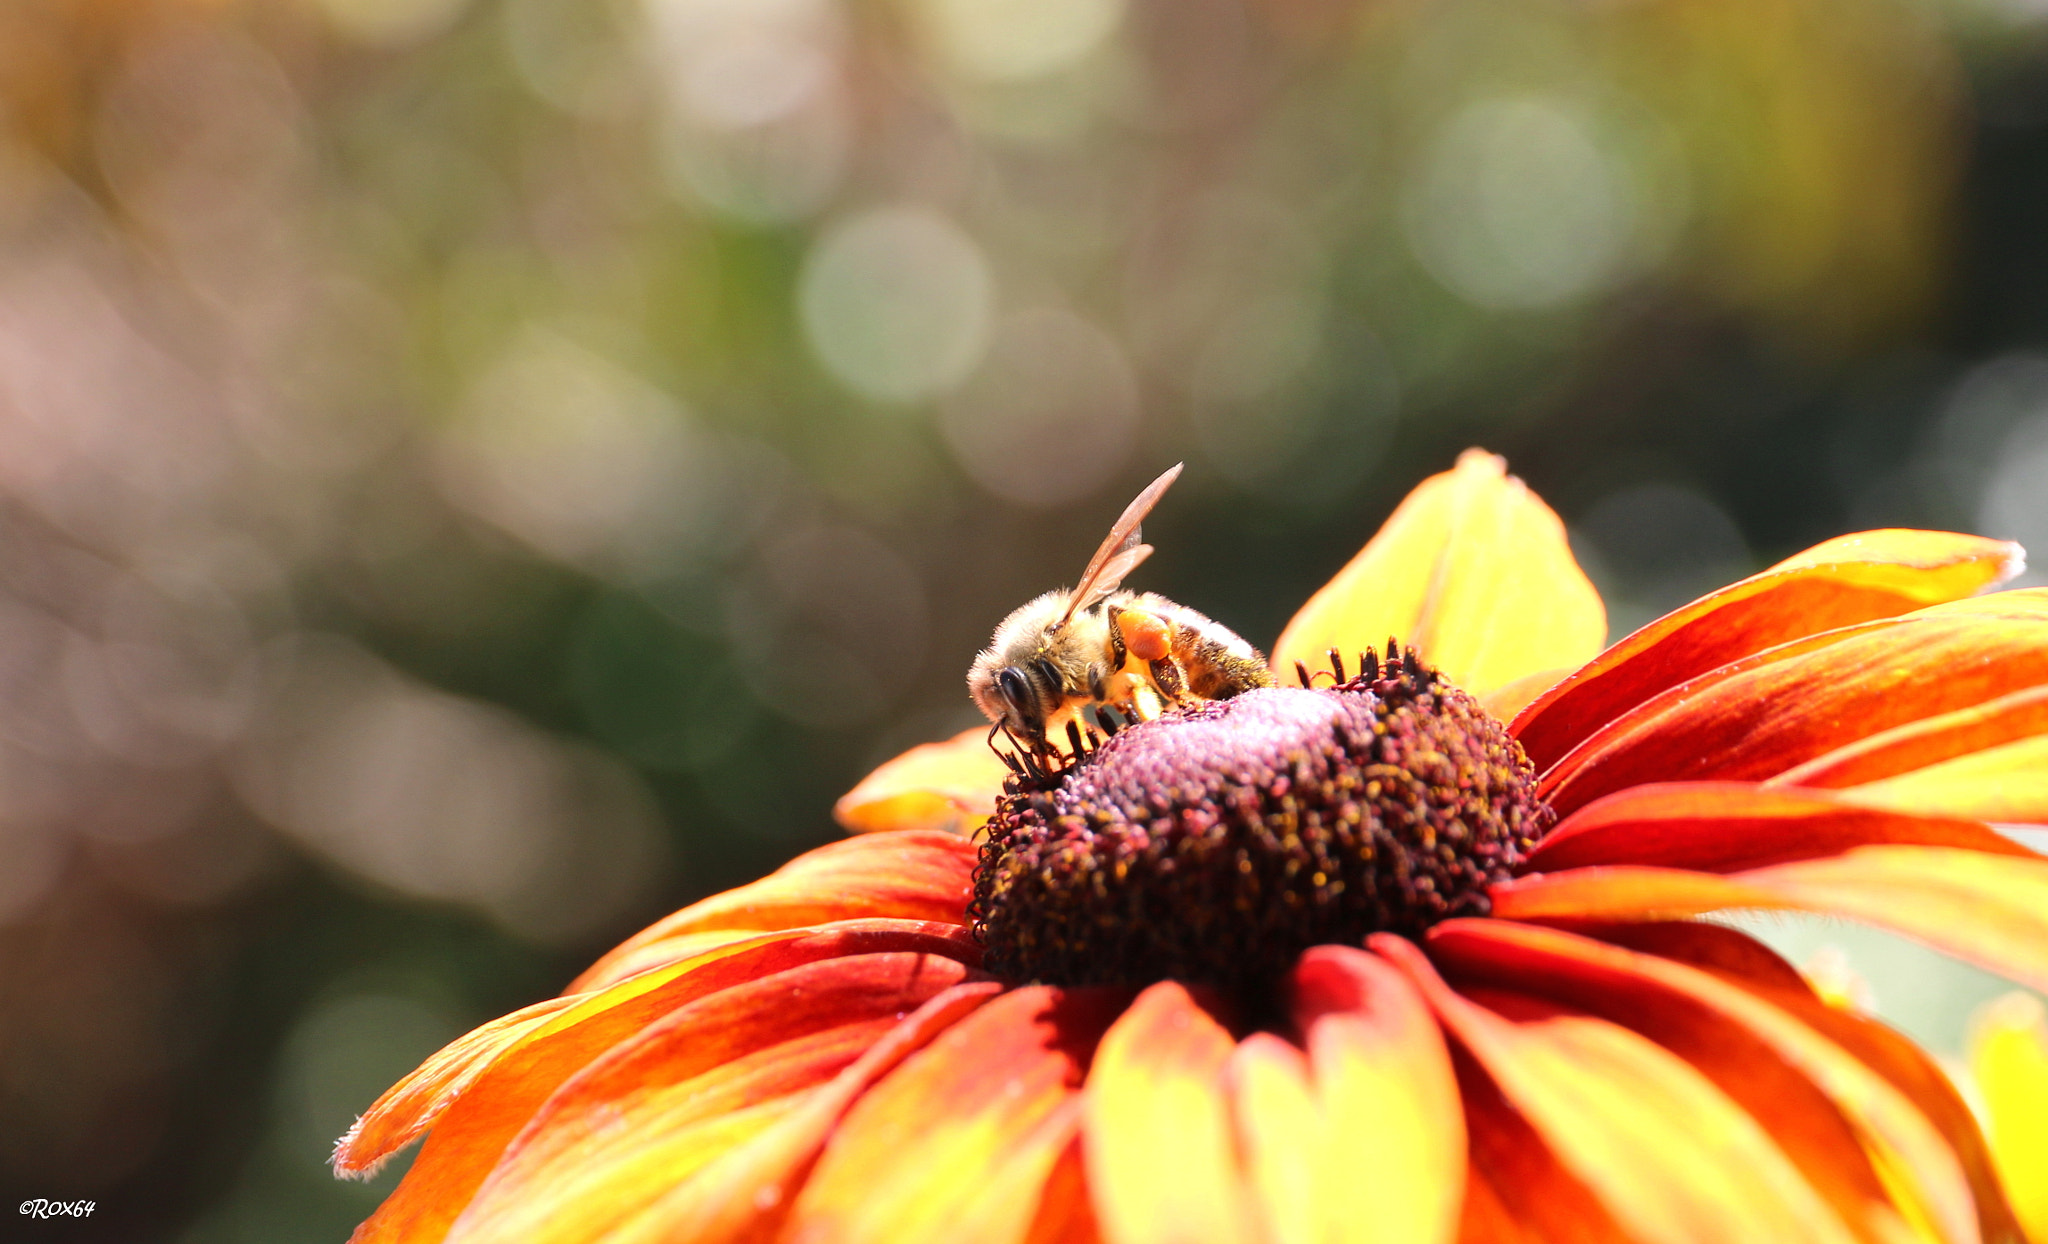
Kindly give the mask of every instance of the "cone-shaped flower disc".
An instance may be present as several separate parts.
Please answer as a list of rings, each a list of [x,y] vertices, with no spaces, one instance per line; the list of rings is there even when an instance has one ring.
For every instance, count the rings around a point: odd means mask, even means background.
[[[2009,1138],[2037,1134],[2043,1061],[2038,1029],[1987,1025],[1978,1074],[2001,1095],[1994,1153],[1944,1072],[1900,1034],[1826,999],[1759,942],[1699,917],[1731,908],[1799,909],[1861,920],[2048,989],[2048,863],[1985,822],[2048,822],[2048,591],[1977,595],[2019,569],[2017,546],[1948,532],[1879,531],[1834,540],[1664,617],[1603,651],[1604,615],[1552,512],[1493,457],[1475,452],[1424,485],[1286,629],[1273,668],[1318,670],[1310,685],[1259,690],[1129,727],[1053,774],[1009,774],[974,731],[883,765],[836,809],[857,836],[664,919],[605,956],[568,990],[458,1040],[384,1095],[336,1147],[336,1171],[359,1175],[422,1134],[423,1151],[356,1241],[1108,1241],[1112,1244],[1225,1241],[2019,1242],[2040,1211]]]

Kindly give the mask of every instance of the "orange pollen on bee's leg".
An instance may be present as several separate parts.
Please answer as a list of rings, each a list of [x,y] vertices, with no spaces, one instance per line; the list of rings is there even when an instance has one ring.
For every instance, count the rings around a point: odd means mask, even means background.
[[[1117,614],[1118,627],[1129,655],[1147,663],[1167,657],[1170,650],[1170,636],[1168,624],[1165,619],[1141,610],[1125,609]]]
[[[1376,930],[1415,936],[1445,918],[1488,914],[1487,887],[1508,877],[1556,819],[1535,792],[1535,774],[1520,746],[1471,698],[1409,655],[1369,666],[1336,687],[1255,689],[1124,729],[1047,783],[1015,784],[998,804],[976,872],[971,916],[989,970],[1007,979],[1062,984],[1144,984],[1163,979],[1206,982],[1254,997],[1280,979],[1302,949],[1322,943],[1356,944]]]

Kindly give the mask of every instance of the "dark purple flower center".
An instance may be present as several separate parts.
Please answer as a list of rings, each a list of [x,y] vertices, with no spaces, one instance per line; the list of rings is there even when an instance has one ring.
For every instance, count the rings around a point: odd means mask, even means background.
[[[1487,886],[1506,878],[1555,821],[1535,792],[1533,769],[1519,745],[1473,699],[1408,654],[1331,688],[1255,690],[1125,729],[1051,780],[1014,779],[999,804],[976,871],[972,916],[988,969],[1007,979],[1065,984],[1144,984],[1170,978],[1262,993],[1310,945],[1359,942],[1376,930],[1413,936],[1450,917],[1488,914]]]

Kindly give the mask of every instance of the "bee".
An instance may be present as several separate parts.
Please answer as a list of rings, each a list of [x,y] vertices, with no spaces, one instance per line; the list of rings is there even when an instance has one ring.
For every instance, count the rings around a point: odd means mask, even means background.
[[[976,658],[966,678],[971,696],[992,723],[990,738],[1003,731],[1034,766],[1055,768],[1063,759],[1048,736],[1063,724],[1077,759],[1087,711],[1111,733],[1124,721],[1155,719],[1165,708],[1222,699],[1275,683],[1263,654],[1233,632],[1196,611],[1156,594],[1122,590],[1122,580],[1151,554],[1152,547],[1141,542],[1140,524],[1183,468],[1177,463],[1142,491],[1122,513],[1072,589],[1047,592],[1014,611],[996,628],[990,646]]]

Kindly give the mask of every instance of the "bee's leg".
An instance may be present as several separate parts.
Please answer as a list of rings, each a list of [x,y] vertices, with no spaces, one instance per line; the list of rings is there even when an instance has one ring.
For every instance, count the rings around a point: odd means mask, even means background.
[[[1176,705],[1182,705],[1197,699],[1188,688],[1185,675],[1179,663],[1169,655],[1147,663],[1153,684],[1167,701]]]
[[[1130,699],[1126,708],[1129,715],[1139,721],[1148,721],[1158,718],[1165,707],[1158,694],[1150,684],[1139,682],[1132,690]]]

